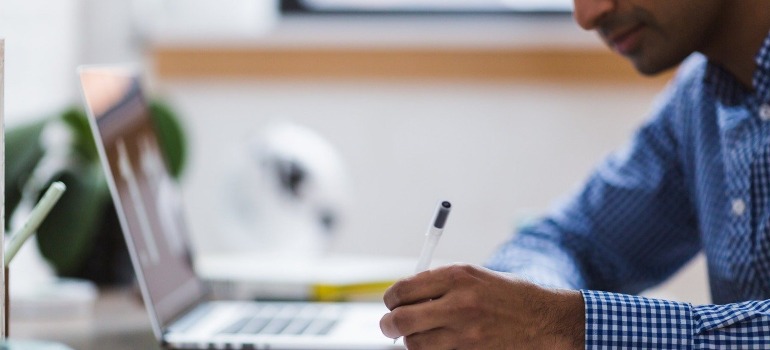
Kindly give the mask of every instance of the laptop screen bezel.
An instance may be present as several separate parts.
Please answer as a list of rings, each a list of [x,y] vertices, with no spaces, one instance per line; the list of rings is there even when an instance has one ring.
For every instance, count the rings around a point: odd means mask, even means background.
[[[88,92],[83,80],[85,74],[92,74],[96,72],[126,76],[138,82],[139,92],[142,96],[145,109],[149,111],[143,91],[141,75],[141,70],[138,66],[130,64],[120,65],[87,65],[78,67],[77,71],[81,84],[82,99],[108,186],[111,196],[129,252],[145,306],[150,317],[153,332],[158,341],[162,341],[163,335],[167,327],[181,316],[202,302],[209,299],[209,293],[205,286],[196,276],[192,264],[188,265],[193,277],[175,289],[175,293],[182,292],[182,302],[165,318],[161,317],[156,306],[157,301],[153,300],[140,260],[134,240],[129,230],[128,218],[126,216],[114,176],[99,127],[97,117],[88,101]],[[196,284],[191,293],[185,293],[184,288],[190,283]],[[187,249],[192,248],[187,244]],[[184,303],[184,299],[190,300]]]

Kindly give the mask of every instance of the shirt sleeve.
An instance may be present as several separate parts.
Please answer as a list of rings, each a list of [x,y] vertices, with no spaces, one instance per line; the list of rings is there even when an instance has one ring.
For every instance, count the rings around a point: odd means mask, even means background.
[[[721,305],[706,305],[696,306],[686,303],[655,299],[600,291],[582,290],[586,312],[586,349],[766,349],[770,348],[770,300],[745,302]]]
[[[520,275],[542,285],[574,289],[591,289],[634,294],[652,286],[671,276],[700,250],[695,212],[684,175],[679,146],[681,129],[677,122],[676,85],[663,94],[651,117],[635,134],[626,147],[612,154],[594,170],[581,189],[534,224],[521,230],[499,248],[485,265],[491,269]]]

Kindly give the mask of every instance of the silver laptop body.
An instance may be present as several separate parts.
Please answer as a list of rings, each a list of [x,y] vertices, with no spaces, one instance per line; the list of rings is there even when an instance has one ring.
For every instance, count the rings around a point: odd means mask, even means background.
[[[379,319],[388,310],[380,303],[336,303],[229,301],[208,301],[206,289],[194,272],[188,234],[182,213],[181,197],[167,170],[149,112],[147,101],[142,91],[139,69],[129,66],[90,66],[78,68],[86,110],[115,206],[127,244],[155,336],[164,348],[175,349],[404,349],[403,344],[394,344],[379,331]]]

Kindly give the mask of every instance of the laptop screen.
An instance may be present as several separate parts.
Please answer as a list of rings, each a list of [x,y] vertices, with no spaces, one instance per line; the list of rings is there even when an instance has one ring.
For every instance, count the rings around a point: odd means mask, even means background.
[[[124,67],[88,67],[80,69],[80,77],[86,108],[110,189],[144,297],[151,317],[156,335],[177,315],[204,297],[203,286],[194,274],[178,189],[168,172],[163,158],[137,71]]]

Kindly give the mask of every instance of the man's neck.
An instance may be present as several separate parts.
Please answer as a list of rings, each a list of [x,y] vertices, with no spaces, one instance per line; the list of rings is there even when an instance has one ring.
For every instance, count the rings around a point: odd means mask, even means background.
[[[752,80],[756,67],[755,57],[764,40],[770,32],[770,0],[742,0],[731,2],[726,7],[722,19],[718,27],[713,29],[712,38],[701,51],[711,60],[717,62],[730,72],[746,87],[753,90]]]

